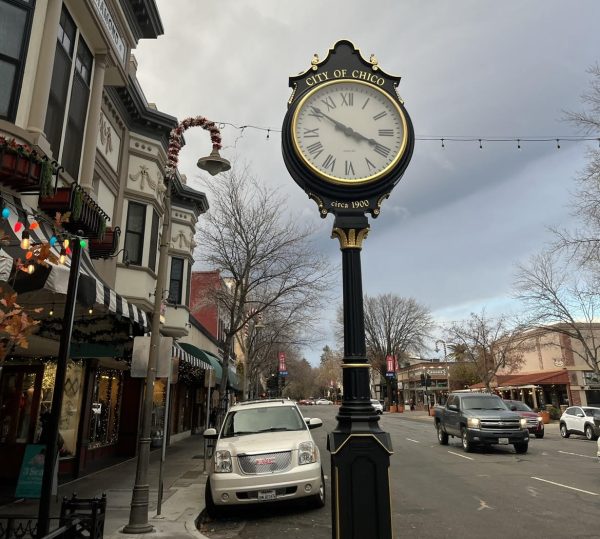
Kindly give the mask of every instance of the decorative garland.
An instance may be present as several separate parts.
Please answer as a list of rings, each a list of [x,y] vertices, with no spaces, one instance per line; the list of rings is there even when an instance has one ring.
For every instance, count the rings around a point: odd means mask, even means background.
[[[214,150],[218,150],[222,148],[221,142],[222,142],[220,131],[215,123],[202,116],[185,118],[178,126],[171,131],[169,140],[166,174],[169,178],[173,174],[178,164],[178,159],[179,153],[183,145],[183,134],[189,127],[199,126],[209,131]]]
[[[47,157],[40,157],[33,148],[26,144],[19,144],[14,138],[8,139],[0,135],[0,151],[20,155],[31,162],[40,166],[40,195],[44,197],[49,196],[52,191],[53,185],[53,174],[54,172],[52,164]]]

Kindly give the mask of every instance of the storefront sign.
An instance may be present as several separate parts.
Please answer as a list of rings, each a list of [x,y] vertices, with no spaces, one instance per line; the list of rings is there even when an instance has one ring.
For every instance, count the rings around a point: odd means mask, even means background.
[[[101,414],[102,410],[102,403],[92,403],[92,413],[97,414]]]
[[[43,473],[44,471],[45,445],[37,444],[28,444],[25,450],[15,495],[18,498],[40,498]]]
[[[123,64],[125,63],[126,54],[124,42],[120,35],[107,6],[104,0],[93,0],[92,2],[105,28],[111,39],[114,48]]]
[[[150,351],[150,346],[151,336],[139,336],[134,338],[134,344],[132,353],[131,374],[131,378],[145,378],[147,374],[147,370]],[[173,337],[164,337],[160,336],[159,355],[156,375],[155,378],[167,378],[171,367],[173,341]]]

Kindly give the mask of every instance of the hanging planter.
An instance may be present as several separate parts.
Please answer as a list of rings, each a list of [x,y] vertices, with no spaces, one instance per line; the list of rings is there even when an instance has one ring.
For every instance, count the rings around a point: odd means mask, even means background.
[[[89,249],[90,257],[94,259],[109,258],[113,256],[118,249],[120,233],[121,231],[119,227],[111,228],[113,227],[107,227],[104,232],[97,238],[91,239],[89,243]]]
[[[106,230],[106,223],[109,218],[93,199],[76,183],[69,187],[61,187],[57,188],[47,196],[40,195],[38,207],[53,219],[57,212],[63,215],[69,214],[68,220],[64,220],[62,224],[65,229],[75,234],[82,230],[84,236],[91,238],[102,238]]]
[[[0,138],[0,183],[18,192],[37,193],[47,195],[51,192],[54,168],[51,162],[45,157],[39,156],[32,148],[25,144],[19,144],[13,139]]]

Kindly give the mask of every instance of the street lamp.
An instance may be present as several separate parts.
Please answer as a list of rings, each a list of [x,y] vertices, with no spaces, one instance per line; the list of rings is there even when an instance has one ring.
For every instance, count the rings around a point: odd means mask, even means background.
[[[437,352],[441,351],[440,350],[438,346],[438,343],[442,343],[443,347],[444,357],[444,362],[446,363],[447,381],[447,388],[448,394],[450,391],[450,374],[447,357],[447,350],[446,343],[443,339],[438,339],[435,343],[435,351]]]
[[[149,485],[147,480],[150,449],[150,434],[153,400],[153,390],[158,362],[160,338],[160,313],[166,286],[168,255],[171,221],[171,183],[174,177],[178,162],[179,151],[183,145],[183,132],[191,127],[199,126],[209,131],[213,147],[211,155],[198,161],[198,166],[206,170],[212,175],[231,169],[228,161],[220,157],[218,151],[221,146],[220,132],[216,124],[200,116],[193,118],[187,118],[171,131],[169,139],[167,164],[164,177],[165,187],[164,210],[154,302],[151,330],[150,352],[148,362],[137,458],[136,477],[132,495],[129,522],[123,529],[123,533],[139,534],[152,532],[154,528],[148,521]]]

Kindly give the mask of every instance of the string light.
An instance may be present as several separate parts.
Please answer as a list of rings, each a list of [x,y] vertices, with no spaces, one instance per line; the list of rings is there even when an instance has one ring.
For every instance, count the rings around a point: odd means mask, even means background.
[[[63,242],[63,246],[66,250],[68,248],[70,243],[69,239],[65,239]]]
[[[482,139],[478,139],[479,143],[479,148],[481,149],[483,148],[482,143]]]
[[[441,145],[442,149],[445,148],[444,139],[443,137],[441,140]]]
[[[20,244],[22,249],[27,250],[30,248],[30,238],[29,231],[25,230],[24,230],[22,234],[22,238]]]
[[[19,221],[15,222],[14,231],[18,233],[23,227],[25,225]]]
[[[50,309],[48,314],[51,318],[54,314],[54,305],[52,305],[51,309]]]
[[[63,265],[65,264],[67,255],[66,252],[67,251],[63,248],[60,253],[59,259],[59,263]]]
[[[25,258],[28,260],[29,260],[33,257],[33,253],[32,251],[28,251],[26,254]]]
[[[521,150],[519,149],[521,149],[520,139],[517,139],[517,149]]]
[[[35,265],[33,263],[31,263],[27,265],[27,270],[26,270],[28,274],[32,274],[35,270]]]
[[[4,219],[8,219],[10,215],[10,209],[6,207],[2,209],[2,216]]]
[[[86,248],[87,244],[87,243],[84,239],[80,239],[80,240],[79,244],[81,248]]]
[[[88,312],[88,314],[91,314],[89,315],[93,314],[93,308],[91,307],[89,307]]]
[[[49,241],[50,245],[53,246],[57,243],[58,239],[57,240],[56,236],[52,236]]]
[[[557,145],[557,149],[560,149],[560,141],[557,137],[556,141]]]

